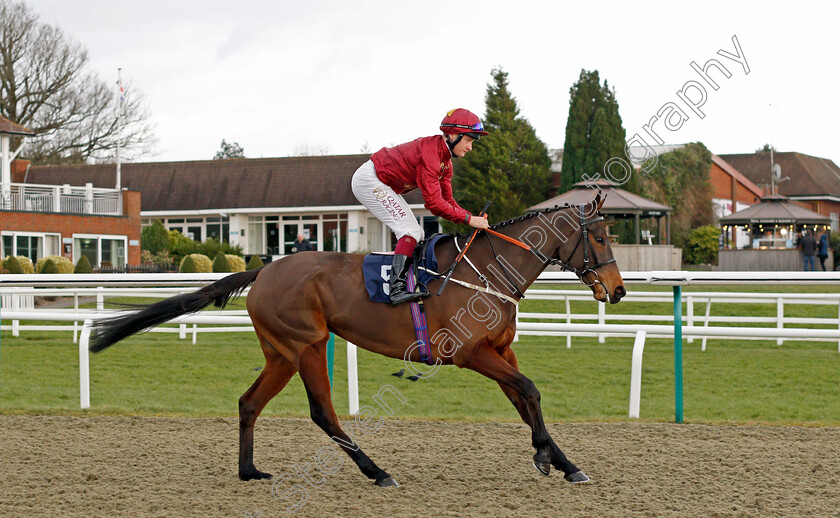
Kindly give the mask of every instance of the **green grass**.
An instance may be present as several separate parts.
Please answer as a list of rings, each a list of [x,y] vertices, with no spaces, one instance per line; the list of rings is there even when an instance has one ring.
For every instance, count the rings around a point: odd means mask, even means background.
[[[199,334],[197,346],[172,334],[150,333],[130,338],[91,358],[91,410],[79,411],[78,346],[72,343],[71,333],[24,331],[18,339],[3,331],[0,353],[0,413],[72,413],[208,416],[236,416],[238,397],[251,385],[264,361],[253,333]],[[787,341],[780,347],[773,341],[709,340],[706,352],[700,352],[700,340],[684,345],[684,413],[686,422],[768,422],[781,424],[840,425],[840,405],[836,404],[840,378],[840,358],[836,343]],[[601,345],[596,338],[573,337],[573,347],[567,350],[565,338],[525,337],[514,346],[522,372],[533,380],[541,392],[546,421],[627,421],[632,338],[609,338]],[[441,368],[432,378],[413,382],[389,375],[404,367],[403,362],[359,350],[360,403],[374,405],[372,397],[384,384],[395,386],[407,400],[405,405],[393,407],[397,418],[518,421],[518,415],[495,383],[473,372],[452,367]],[[644,421],[674,421],[674,367],[673,342],[652,338],[646,342],[642,380],[641,415]],[[263,415],[309,416],[309,409],[301,381],[296,375],[284,391],[269,404]],[[340,416],[348,414],[345,342],[337,340],[333,401]],[[626,314],[670,311],[670,303],[624,303],[608,307],[608,311]],[[729,306],[739,314],[775,315],[775,305],[713,304],[713,314],[722,314]],[[786,315],[837,317],[837,307],[788,306]],[[562,311],[562,303],[524,300],[522,311]],[[573,303],[573,312],[596,311],[595,302]],[[695,304],[695,311],[701,315],[705,306]],[[694,291],[713,291],[706,287]]]

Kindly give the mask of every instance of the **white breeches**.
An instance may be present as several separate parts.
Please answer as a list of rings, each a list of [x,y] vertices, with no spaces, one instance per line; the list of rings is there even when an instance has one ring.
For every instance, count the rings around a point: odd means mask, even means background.
[[[352,190],[356,198],[376,217],[390,228],[399,239],[407,235],[412,237],[418,242],[424,238],[424,231],[404,199],[391,188],[378,179],[373,162],[369,160],[357,169],[352,178]]]

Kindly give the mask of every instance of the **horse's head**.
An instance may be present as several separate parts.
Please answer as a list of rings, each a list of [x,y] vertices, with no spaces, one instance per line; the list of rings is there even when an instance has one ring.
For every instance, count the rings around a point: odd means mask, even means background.
[[[594,200],[587,204],[569,207],[571,216],[575,220],[570,222],[570,235],[558,246],[556,258],[565,266],[576,273],[584,284],[590,287],[596,300],[603,302],[617,303],[626,293],[621,275],[615,261],[603,217],[599,213],[605,199],[599,190]]]

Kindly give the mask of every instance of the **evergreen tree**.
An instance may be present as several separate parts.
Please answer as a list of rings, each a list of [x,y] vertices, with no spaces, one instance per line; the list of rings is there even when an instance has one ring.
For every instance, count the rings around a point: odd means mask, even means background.
[[[251,257],[246,267],[246,270],[253,270],[264,266],[264,263],[258,255],[254,254]]]
[[[215,257],[212,264],[212,271],[215,273],[227,273],[232,271],[231,267],[224,252],[219,251]]]
[[[214,160],[220,160],[236,158],[245,158],[243,147],[236,142],[228,143],[223,139],[221,143],[219,151],[213,157]]]
[[[92,267],[89,260],[86,256],[82,255],[75,266],[74,273],[80,273],[78,274],[87,273],[93,273]]]
[[[141,231],[141,250],[147,250],[153,255],[157,254],[167,249],[169,242],[169,234],[161,220],[155,220],[151,226],[144,227]]]
[[[672,207],[671,228],[672,234],[671,243],[680,247],[688,246],[691,231],[699,227],[714,224],[713,191],[709,177],[712,161],[710,151],[701,143],[693,143],[658,156],[656,165],[643,164],[642,169],[650,172],[640,177],[640,195]]]
[[[55,274],[59,273],[58,268],[55,263],[52,259],[47,259],[44,263],[39,273],[44,274]]]
[[[483,122],[489,134],[473,145],[474,151],[454,162],[456,171],[452,181],[456,199],[463,206],[475,214],[489,199],[492,203],[490,210],[491,221],[498,221],[522,214],[528,207],[546,200],[551,194],[551,162],[546,145],[539,140],[531,124],[519,115],[519,108],[508,88],[508,74],[500,68],[492,69],[492,82],[487,86],[486,101],[486,111]]]
[[[603,168],[612,157],[626,159],[624,150],[626,133],[623,127],[614,90],[610,88],[606,81],[601,85],[598,71],[581,70],[579,80],[570,88],[570,105],[565,136],[562,167],[561,193],[569,190],[586,175],[590,178],[604,178],[623,183],[626,173],[616,164],[609,174]],[[626,181],[635,181],[635,175],[631,175]]]

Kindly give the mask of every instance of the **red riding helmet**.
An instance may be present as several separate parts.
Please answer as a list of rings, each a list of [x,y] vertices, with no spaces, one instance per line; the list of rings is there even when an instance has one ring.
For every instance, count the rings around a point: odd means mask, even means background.
[[[465,109],[460,108],[449,111],[440,124],[440,130],[445,134],[465,134],[477,140],[482,136],[490,134],[484,128],[482,123],[478,116]]]

